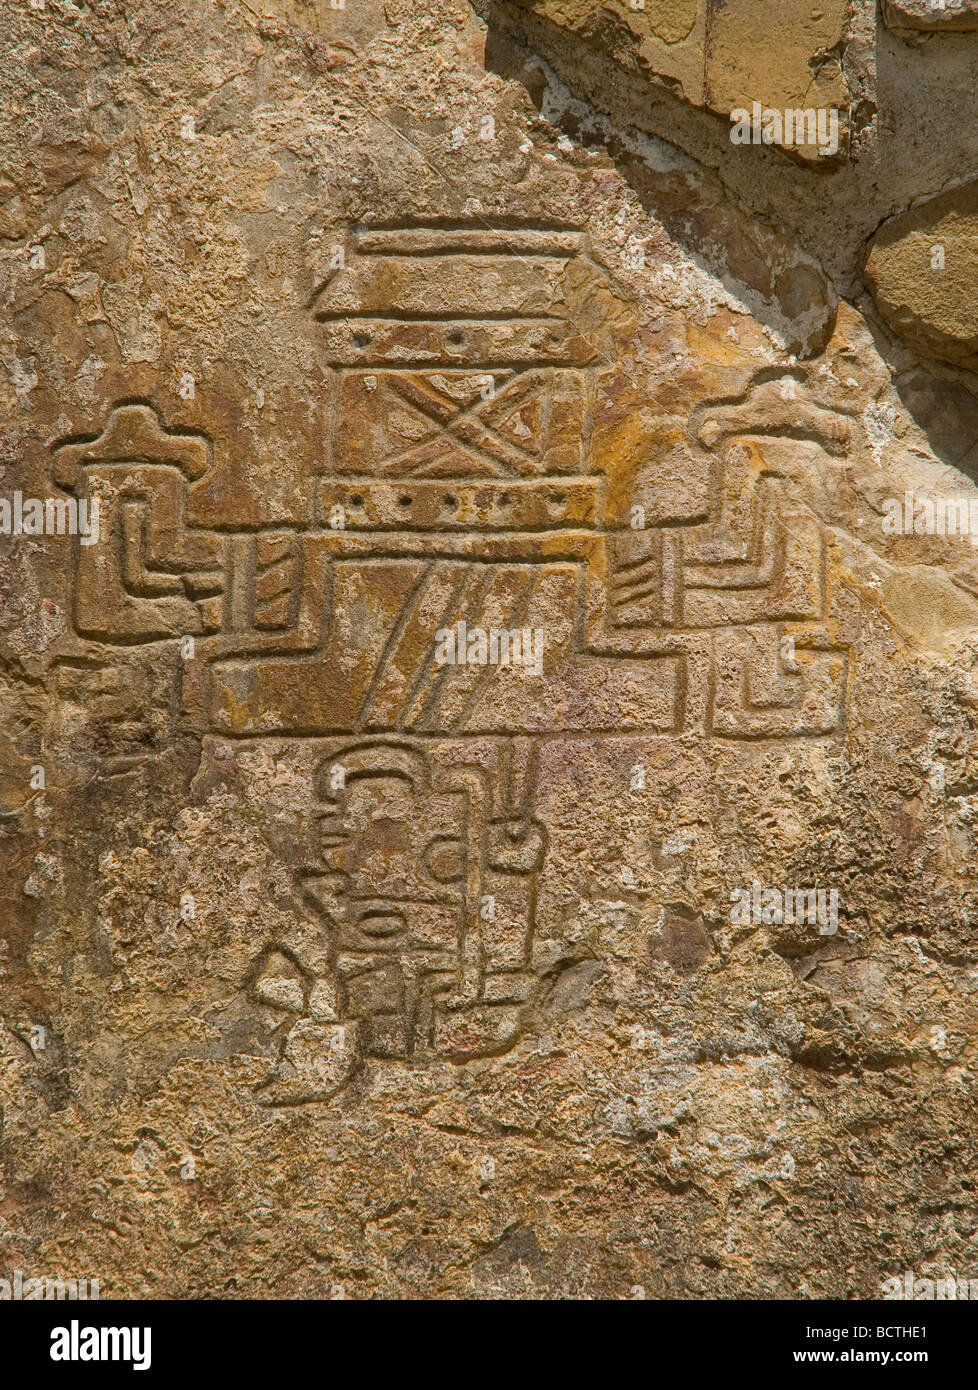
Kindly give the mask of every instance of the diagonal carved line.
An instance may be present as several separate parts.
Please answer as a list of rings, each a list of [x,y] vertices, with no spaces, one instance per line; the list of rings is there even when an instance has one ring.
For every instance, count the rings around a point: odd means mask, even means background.
[[[470,423],[494,441],[502,449],[517,459],[523,459],[530,468],[537,468],[538,462],[526,450],[506,439],[488,422],[482,418],[480,413],[485,406],[492,403],[478,397],[450,424],[453,431],[459,424]],[[516,373],[506,384],[506,392],[515,385],[514,398],[510,403],[515,412],[527,399],[532,400],[535,394],[543,396],[546,391],[546,382],[542,380],[535,384],[531,380],[520,379],[528,377],[530,373]]]
[[[412,445],[398,454],[385,460],[385,468],[397,470],[420,451],[436,443],[441,443],[451,449],[467,448],[475,457],[483,457],[497,474],[505,474],[505,467],[500,461],[453,435],[454,428],[464,420],[474,406],[460,408],[457,403],[433,387],[434,401],[409,379],[396,379],[390,380],[390,388],[399,399],[436,427],[436,433],[427,440]],[[431,409],[432,405],[450,408],[452,414],[436,413]],[[422,467],[434,466],[427,459]],[[416,470],[408,467],[405,472],[412,473]]]
[[[657,557],[647,561],[643,561],[640,566],[633,567],[628,574],[620,575],[613,580],[612,587],[614,592],[623,594],[630,589],[643,584],[653,577],[657,577],[661,573],[662,565]]]
[[[388,379],[389,388],[406,403],[430,420],[441,430],[459,413],[461,408],[458,402],[427,381],[425,385],[430,385],[430,391],[423,390],[410,376],[393,376]]]
[[[497,460],[460,440],[453,437],[445,430],[441,434],[420,445],[416,445],[394,457],[384,460],[385,469],[401,468],[397,476],[403,478],[412,477],[437,476],[426,471],[434,468],[451,452],[460,453],[469,457],[482,468],[484,476],[488,465],[494,477],[512,477],[515,470],[507,469]],[[442,453],[434,459],[426,459],[413,467],[403,467],[413,456],[437,443],[442,447]]]
[[[645,556],[639,559],[618,563],[615,567],[615,571],[616,575],[627,575],[632,572],[641,570],[644,567],[656,563],[656,556]]]
[[[376,697],[383,676],[390,661],[394,655],[421,596],[435,570],[436,561],[431,561],[423,567],[403,604],[372,675],[371,680],[358,708],[354,721],[354,728],[359,731],[363,726]]]
[[[507,468],[521,476],[527,471],[537,471],[540,461],[501,434],[479,415],[482,408],[489,403],[479,396],[467,406],[461,407],[433,386],[434,401],[409,380],[390,380],[390,389],[404,402],[433,424],[457,447],[460,443],[496,468]],[[546,390],[544,381],[535,386],[528,382],[524,390],[515,392],[514,410],[519,408],[525,398],[533,399],[534,391],[542,393]],[[484,438],[491,440],[505,456],[501,460],[486,450],[477,436],[467,431],[464,435],[459,430],[468,424]],[[422,442],[387,460],[387,467],[396,467],[426,445]],[[447,418],[430,407],[450,404],[454,413]],[[519,379],[517,374],[507,383],[507,387]]]
[[[401,701],[397,723],[399,729],[415,726],[410,719],[411,710],[423,688],[435,656],[434,643],[431,643],[427,656],[411,681]],[[443,628],[452,626],[472,579],[473,569],[472,565],[465,565],[442,614],[441,620],[437,626]]]
[[[479,703],[489,682],[499,668],[487,662],[484,670],[466,699],[462,709],[452,725],[453,731],[460,731]],[[531,573],[527,577],[526,587],[513,612],[505,622],[508,627],[522,627],[537,583],[537,576]]]
[[[653,582],[645,587],[623,595],[615,595],[613,602],[616,610],[624,609],[632,604],[657,594],[660,587],[658,577]]]
[[[476,415],[472,417],[468,415],[459,419],[458,424],[470,424],[481,433],[482,438],[492,441],[506,456],[505,463],[523,477],[527,471],[538,472],[541,466],[540,460],[536,459],[520,446],[513,443],[500,434],[487,422]],[[476,438],[464,438],[463,441],[472,449],[484,453],[487,457],[494,458]],[[521,460],[526,464],[525,468],[520,467]]]
[[[443,669],[437,672],[427,696],[411,723],[413,729],[423,728],[421,721],[425,720],[428,728],[437,710],[445,688],[451,677],[453,668],[447,664]],[[493,570],[490,566],[481,578],[467,605],[464,616],[467,623],[480,614],[483,603],[495,578]]]

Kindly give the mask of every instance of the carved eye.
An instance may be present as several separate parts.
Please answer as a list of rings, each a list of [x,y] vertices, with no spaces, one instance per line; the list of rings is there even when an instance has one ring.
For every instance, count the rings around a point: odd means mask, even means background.
[[[402,913],[377,910],[369,910],[361,915],[357,924],[362,933],[370,938],[382,939],[399,934],[405,930],[405,920]]]

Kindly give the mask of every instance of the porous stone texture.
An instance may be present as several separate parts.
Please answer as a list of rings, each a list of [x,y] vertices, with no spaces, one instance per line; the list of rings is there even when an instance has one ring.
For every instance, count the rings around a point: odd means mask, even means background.
[[[973,165],[955,104],[978,59],[962,38],[947,58],[877,32],[875,7],[797,4],[749,44],[743,5],[536,6],[412,0],[7,3],[0,12],[4,184],[0,232],[0,504],[0,782],[0,1272],[98,1279],[104,1298],[876,1298],[887,1275],[978,1273],[974,1155],[978,1046],[978,557],[968,534],[919,524],[915,498],[978,507],[966,222],[922,208],[865,252],[878,226]],[[729,103],[818,104],[800,79],[847,82],[850,158],[832,171],[729,137]],[[917,252],[935,226],[947,243],[938,299],[886,288],[928,274]]]
[[[974,0],[883,0],[884,13],[887,25],[896,32],[939,32],[952,33],[978,30],[978,3]]]

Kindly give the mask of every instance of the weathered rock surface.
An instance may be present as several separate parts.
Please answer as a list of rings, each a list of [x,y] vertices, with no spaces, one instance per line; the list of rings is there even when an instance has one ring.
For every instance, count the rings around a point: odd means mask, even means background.
[[[929,200],[886,222],[872,241],[866,265],[866,278],[881,314],[892,329],[925,356],[938,358],[975,370],[978,366],[978,304],[972,291],[978,276],[978,182],[971,182]]]
[[[642,5],[604,0],[512,0],[515,9],[594,52],[609,57],[626,72],[637,74],[682,96],[685,101],[726,117],[739,108],[762,107],[848,109],[850,97],[841,60],[849,36],[847,0],[816,3],[806,0],[727,0],[720,6],[708,0],[643,0]],[[782,129],[774,142],[815,163],[836,157],[837,147],[830,155],[813,140],[786,138]]]
[[[974,0],[883,0],[884,12],[887,25],[896,32],[907,30],[921,32],[962,32],[978,30],[978,3]]]
[[[973,466],[976,413],[961,197],[919,224],[946,235],[945,300],[884,332],[860,274],[869,229],[960,156],[967,134],[883,177],[892,112],[850,166],[830,174],[724,138],[729,168],[676,119],[674,146],[643,140],[566,88],[528,51],[481,20],[465,0],[256,3],[150,0],[82,8],[53,0],[0,13],[4,172],[0,259],[1,403],[0,610],[0,1271],[99,1278],[104,1297],[876,1297],[890,1273],[975,1271],[978,1026],[978,556],[968,533],[892,523],[908,496],[978,508]],[[739,100],[812,104],[838,91],[842,7],[800,5],[779,29],[738,4],[618,6],[589,29],[593,6],[544,3],[540,20],[682,88],[674,108],[713,123]],[[885,315],[890,265],[916,284],[925,229],[890,238],[884,227],[870,263]],[[922,102],[939,80],[931,59],[882,34],[879,62],[922,62]],[[854,7],[863,56],[870,10]]]

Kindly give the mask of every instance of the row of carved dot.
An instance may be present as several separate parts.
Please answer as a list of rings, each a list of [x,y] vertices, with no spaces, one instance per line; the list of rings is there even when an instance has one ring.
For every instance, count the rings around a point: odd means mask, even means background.
[[[556,506],[565,506],[567,499],[563,492],[552,492],[548,499],[550,504]],[[445,494],[442,499],[443,506],[455,510],[459,505],[459,499],[451,494]],[[352,495],[347,500],[347,505],[354,509],[363,508],[365,499],[359,495]],[[503,507],[511,507],[515,501],[511,494],[501,493],[497,500],[499,505]],[[398,504],[403,510],[411,507],[416,499],[405,493],[398,500]]]
[[[361,351],[369,347],[373,340],[371,336],[360,334],[353,334],[352,341],[354,348]],[[460,346],[465,340],[465,335],[460,331],[455,331],[447,336],[447,342],[454,346]],[[551,329],[551,337],[554,333]]]

